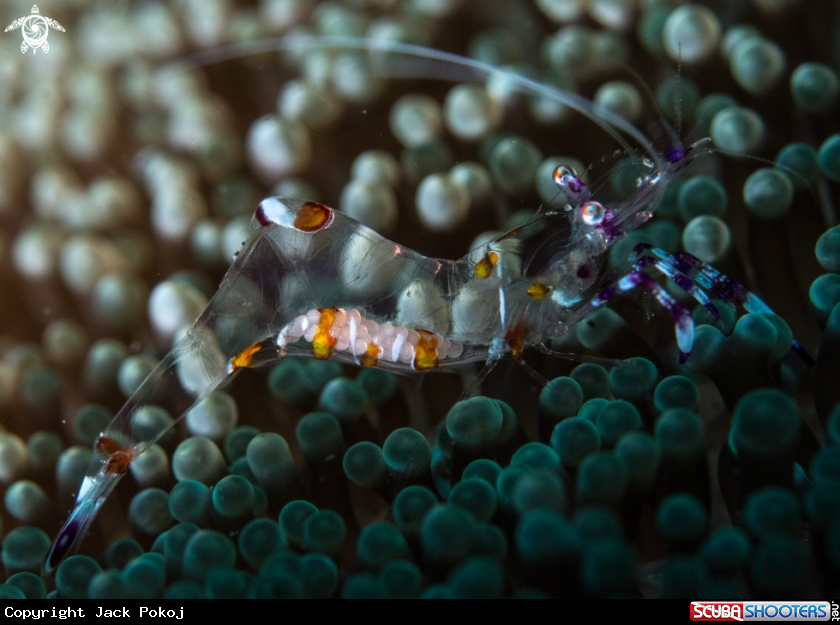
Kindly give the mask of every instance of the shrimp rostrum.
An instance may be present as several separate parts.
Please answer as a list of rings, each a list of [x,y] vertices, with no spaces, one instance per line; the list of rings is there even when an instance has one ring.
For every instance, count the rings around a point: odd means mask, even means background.
[[[294,198],[269,197],[258,205],[251,223],[253,229],[206,309],[176,346],[140,386],[95,443],[94,455],[78,494],[76,504],[48,556],[45,571],[51,571],[79,545],[101,505],[134,460],[175,424],[155,418],[161,408],[178,420],[195,404],[244,369],[272,363],[288,356],[307,356],[402,372],[422,372],[484,361],[489,368],[508,353],[521,362],[524,348],[534,346],[553,354],[545,343],[564,334],[611,298],[640,286],[649,290],[675,321],[677,344],[684,360],[691,351],[695,330],[689,312],[650,276],[651,269],[661,271],[716,315],[707,291],[722,300],[764,313],[766,306],[752,294],[694,258],[650,248],[638,249],[629,273],[605,285],[602,271],[609,247],[650,218],[670,178],[702,151],[696,145],[641,159],[650,172],[639,179],[632,197],[615,205],[601,204],[573,169],[560,165],[553,177],[570,203],[563,209],[539,210],[529,222],[475,249],[457,261],[428,258],[383,236],[323,204]],[[470,61],[470,68],[485,71],[485,76],[497,70]],[[528,79],[511,75],[510,80],[524,82]],[[575,100],[562,101],[578,108]]]

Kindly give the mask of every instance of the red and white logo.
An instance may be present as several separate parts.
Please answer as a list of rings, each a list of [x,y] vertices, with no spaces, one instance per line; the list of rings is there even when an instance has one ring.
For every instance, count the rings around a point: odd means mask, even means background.
[[[742,621],[744,613],[742,602],[698,602],[696,601],[691,603],[691,609],[690,618],[694,621]]]
[[[730,602],[700,601],[693,601],[690,606],[690,620],[695,621],[827,621],[832,619],[833,613],[832,606],[827,602],[802,602],[798,601],[780,602],[758,601]]]

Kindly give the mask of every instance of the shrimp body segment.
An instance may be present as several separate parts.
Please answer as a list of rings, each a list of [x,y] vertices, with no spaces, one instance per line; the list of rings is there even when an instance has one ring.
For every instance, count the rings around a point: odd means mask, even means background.
[[[671,175],[688,163],[686,158],[640,179],[635,194],[618,206],[607,206],[592,200],[590,191],[571,169],[555,173],[555,179],[573,203],[564,210],[542,210],[523,225],[475,249],[457,261],[429,258],[394,242],[323,204],[294,198],[267,198],[259,204],[251,223],[253,230],[209,304],[185,335],[128,400],[99,439],[72,512],[46,559],[47,574],[77,549],[102,503],[135,459],[169,430],[190,408],[243,369],[269,364],[288,356],[306,356],[407,373],[449,368],[473,362],[493,363],[509,352],[519,361],[526,346],[537,346],[550,353],[543,343],[564,333],[614,297],[639,286],[648,289],[673,318],[682,361],[689,355],[695,336],[689,312],[648,275],[648,267],[658,269],[717,316],[705,290],[729,302],[765,312],[770,309],[747,290],[733,291],[727,279],[688,255],[671,256],[658,249],[640,249],[629,274],[605,286],[600,275],[610,246],[651,217]],[[162,408],[175,421],[156,418]]]
[[[386,239],[349,218],[322,205],[289,198],[268,198],[262,202],[255,213],[256,238],[264,238],[274,252],[273,265],[283,267],[271,308],[278,313],[266,323],[266,333],[273,337],[277,357],[302,354],[405,372],[421,371],[496,358],[513,349],[510,341],[527,344],[547,339],[560,332],[573,307],[596,279],[604,246],[586,239],[572,241],[573,230],[568,216],[539,214],[527,224],[476,249],[458,261],[428,258]],[[294,225],[303,213],[331,211],[320,229],[305,233]]]
[[[476,61],[404,44],[341,38],[296,36],[272,42],[270,50],[349,49],[376,53],[374,61],[423,59],[433,78],[440,69],[460,68],[458,75],[472,81],[502,76],[523,93],[552,99],[582,113],[631,152],[621,132],[636,140],[651,158],[641,159],[651,172],[640,178],[632,197],[614,206],[602,202],[569,166],[558,167],[553,177],[570,203],[565,210],[541,210],[527,223],[473,250],[458,261],[429,258],[396,243],[323,204],[292,198],[267,198],[260,203],[251,222],[252,231],[204,312],[133,394],[98,439],[74,508],[47,556],[44,572],[49,573],[78,548],[99,509],[133,462],[200,401],[243,369],[274,363],[288,356],[306,356],[407,373],[450,368],[473,362],[493,363],[509,352],[520,361],[525,347],[536,346],[561,335],[616,296],[640,286],[650,290],[675,321],[677,341],[684,360],[692,348],[694,329],[689,313],[647,274],[649,269],[659,270],[716,314],[705,291],[750,310],[769,311],[764,302],[691,256],[672,256],[658,249],[640,250],[628,275],[604,286],[602,272],[610,246],[650,218],[668,183],[700,153],[700,144],[670,150],[662,157],[639,131],[619,116],[596,108],[584,99]],[[243,51],[235,46],[211,57],[210,61],[234,57]]]
[[[567,213],[539,213],[526,224],[474,250],[458,261],[431,259],[389,240],[328,206],[292,198],[268,198],[259,204],[252,221],[253,230],[208,306],[180,342],[142,384],[101,435],[72,512],[47,559],[45,570],[50,571],[77,547],[94,515],[133,459],[160,438],[173,424],[149,418],[150,407],[162,408],[176,419],[242,369],[268,364],[293,355],[335,360],[401,372],[424,371],[498,359],[511,350],[517,358],[525,347],[564,333],[580,316],[578,309],[596,283],[604,253],[612,240],[598,231],[582,232]]]

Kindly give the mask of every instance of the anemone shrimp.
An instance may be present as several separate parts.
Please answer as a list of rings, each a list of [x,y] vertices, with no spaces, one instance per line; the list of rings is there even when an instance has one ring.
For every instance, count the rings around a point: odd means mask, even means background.
[[[682,362],[691,354],[695,327],[688,310],[651,277],[647,268],[657,269],[717,316],[708,294],[762,313],[770,310],[760,299],[707,265],[686,254],[671,255],[657,248],[639,248],[629,273],[604,285],[605,256],[612,246],[651,217],[668,184],[705,150],[703,140],[685,148],[678,141],[662,156],[642,133],[618,115],[597,108],[584,98],[472,60],[414,46],[352,39],[301,36],[224,49],[190,59],[182,67],[189,68],[260,51],[335,48],[366,52],[372,65],[396,62],[397,69],[379,69],[386,75],[417,74],[417,60],[430,76],[445,75],[463,81],[484,81],[497,76],[522,93],[548,98],[583,114],[615,139],[629,154],[635,153],[624,135],[637,142],[645,154],[637,158],[647,171],[630,197],[616,204],[596,200],[597,193],[571,167],[559,166],[553,179],[569,202],[564,208],[542,208],[529,221],[476,248],[458,261],[429,258],[395,242],[324,204],[295,198],[269,197],[260,203],[251,222],[252,231],[210,302],[188,332],[139,387],[100,436],[72,512],[59,533],[44,567],[47,573],[78,548],[100,507],[135,459],[169,430],[147,426],[144,407],[157,406],[180,420],[190,408],[242,370],[276,362],[288,356],[303,356],[407,373],[462,367],[469,363],[484,363],[483,375],[509,353],[539,379],[523,359],[527,346],[575,361],[584,357],[554,352],[546,345],[619,295],[640,287],[649,290],[674,321]]]

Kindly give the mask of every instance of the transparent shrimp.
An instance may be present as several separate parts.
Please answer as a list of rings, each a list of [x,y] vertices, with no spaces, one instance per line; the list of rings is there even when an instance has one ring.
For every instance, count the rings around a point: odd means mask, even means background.
[[[588,313],[598,297],[592,295],[605,251],[619,233],[620,224],[612,222],[609,235],[585,216],[587,203],[573,211],[581,220],[570,220],[566,212],[541,212],[526,224],[474,250],[458,261],[431,259],[394,242],[325,205],[293,198],[267,198],[260,203],[251,224],[254,230],[204,312],[180,342],[140,386],[95,443],[93,459],[78,493],[77,503],[47,558],[48,572],[77,547],[101,505],[133,461],[172,427],[148,418],[153,406],[180,418],[195,404],[243,369],[273,363],[287,356],[302,355],[411,373],[481,362],[494,363],[509,351],[519,360],[524,349],[564,333]]]
[[[687,311],[645,273],[648,265],[659,269],[714,312],[703,290],[721,282],[708,269],[656,252],[638,259],[631,272],[611,285],[601,286],[601,276],[607,252],[615,242],[650,218],[668,183],[701,151],[702,144],[670,150],[663,159],[640,132],[615,114],[602,116],[584,99],[474,61],[413,46],[348,39],[298,37],[206,53],[184,65],[188,67],[262,50],[332,47],[366,50],[393,64],[388,71],[396,75],[393,60],[434,60],[422,70],[464,81],[503,74],[524,92],[553,98],[585,114],[629,150],[621,131],[636,140],[649,155],[642,160],[649,169],[630,198],[616,205],[602,204],[571,168],[559,167],[553,177],[570,202],[565,210],[540,210],[530,221],[454,261],[429,258],[388,239],[323,204],[292,198],[267,198],[258,205],[251,223],[253,230],[204,312],[184,337],[134,393],[94,444],[94,456],[78,493],[76,503],[46,559],[47,574],[78,547],[102,504],[134,460],[173,426],[149,417],[153,407],[165,410],[178,421],[195,404],[244,369],[272,363],[288,356],[307,356],[408,373],[451,368],[478,362],[487,363],[486,370],[508,353],[521,362],[524,349],[531,345],[553,354],[544,343],[561,335],[616,295],[641,286],[649,289],[675,320],[680,351],[687,357],[693,341],[693,324]],[[416,76],[417,67],[406,70]]]

